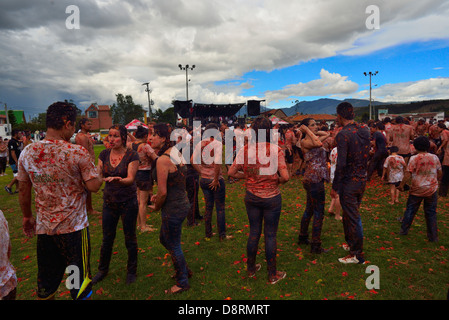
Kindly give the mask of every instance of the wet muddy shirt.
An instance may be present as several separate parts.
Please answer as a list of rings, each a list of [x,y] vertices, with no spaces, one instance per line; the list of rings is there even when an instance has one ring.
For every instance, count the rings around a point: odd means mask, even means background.
[[[133,150],[137,151],[140,159],[139,166],[138,170],[151,170],[151,165],[153,160],[151,159],[151,155],[155,153],[154,149],[147,143],[133,143],[132,146]]]
[[[411,153],[410,144],[410,140],[413,140],[414,130],[412,126],[404,124],[396,124],[398,125],[393,125],[390,131],[390,139],[392,139],[391,146],[397,146],[399,149],[398,154],[402,155],[406,155]]]
[[[215,175],[215,164],[222,164],[222,154],[223,146],[221,142],[215,139],[213,140],[204,140],[196,145],[193,154],[193,164],[200,164],[200,172],[201,178],[210,179],[214,179]],[[219,179],[223,178],[222,169],[220,165]]]
[[[441,170],[441,165],[439,159],[436,155],[428,153],[420,153],[416,155],[411,157],[408,165],[407,169],[412,175],[412,179],[410,191],[411,195],[422,197],[428,197],[433,195],[438,189],[438,179],[437,174],[438,170]]]
[[[296,143],[296,139],[293,131],[292,130],[288,130],[285,134],[285,144],[287,148],[291,150],[293,145]]]
[[[86,206],[86,199],[87,193],[82,182],[97,178],[98,174],[94,163],[88,152],[84,147],[61,140],[44,140],[30,144],[23,151],[19,159],[19,169],[17,177],[19,181],[31,181],[35,192],[36,222],[36,233],[50,235],[71,233],[82,229],[88,226]]]
[[[443,160],[442,165],[447,166],[449,166],[449,130],[444,130],[441,134],[442,143],[443,142],[448,141],[445,147],[442,151],[444,152],[444,156]]]
[[[103,178],[112,177],[120,177],[124,179],[128,176],[128,167],[131,162],[135,161],[139,161],[139,157],[137,152],[131,149],[126,149],[125,153],[122,159],[119,164],[115,167],[113,167],[110,161],[110,156],[112,149],[105,149],[100,153],[99,158],[103,163]],[[115,203],[120,202],[124,202],[129,200],[136,196],[137,192],[137,187],[135,182],[129,186],[124,186],[114,182],[106,182],[103,195],[103,199],[106,203],[110,202]]]
[[[304,153],[305,169],[303,181],[311,183],[319,183],[323,181],[329,182],[330,178],[330,173],[328,169],[327,162],[327,154],[325,149],[321,147],[317,147],[319,148],[314,148],[309,151]]]
[[[237,155],[232,166],[238,171],[243,171],[246,177],[246,182],[245,182],[247,191],[261,198],[271,198],[280,194],[279,185],[279,177],[277,173],[279,169],[286,169],[285,155],[282,149],[275,144],[265,143],[257,143],[257,147],[250,148],[250,145],[255,146],[251,143],[245,146]]]

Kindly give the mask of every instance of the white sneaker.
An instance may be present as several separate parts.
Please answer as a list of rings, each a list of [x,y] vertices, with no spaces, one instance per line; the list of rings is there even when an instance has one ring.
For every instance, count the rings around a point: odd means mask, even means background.
[[[343,242],[342,248],[346,251],[350,251],[350,246],[348,244],[344,243]]]
[[[341,258],[338,259],[338,261],[344,264],[365,264],[365,261],[363,259],[359,260],[355,255],[348,255],[348,256]]]

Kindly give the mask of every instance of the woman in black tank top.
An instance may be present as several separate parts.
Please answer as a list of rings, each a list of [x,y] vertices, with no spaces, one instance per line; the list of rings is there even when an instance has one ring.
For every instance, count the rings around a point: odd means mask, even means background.
[[[153,211],[157,211],[161,208],[161,215],[162,221],[160,235],[160,243],[167,249],[171,255],[173,264],[176,271],[174,278],[176,279],[176,285],[165,291],[168,294],[180,293],[189,289],[190,287],[188,279],[192,273],[188,268],[181,246],[181,238],[182,224],[187,216],[189,205],[185,186],[186,172],[186,167],[181,159],[183,159],[179,151],[172,147],[170,140],[170,131],[168,125],[164,124],[158,124],[154,126],[154,132],[151,138],[151,143],[154,148],[160,148],[159,155],[155,166],[156,170],[153,170],[153,176],[158,186],[158,193],[151,198],[153,205],[149,207]]]

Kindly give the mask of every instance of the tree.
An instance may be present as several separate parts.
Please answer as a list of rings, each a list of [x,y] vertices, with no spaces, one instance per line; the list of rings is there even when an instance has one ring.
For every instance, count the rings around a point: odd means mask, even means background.
[[[8,110],[8,116],[9,122],[12,128],[14,129],[18,125],[17,120],[13,111],[14,110]]]
[[[112,105],[111,110],[111,116],[114,124],[121,124],[125,125],[135,119],[143,121],[144,115],[144,110],[142,106],[134,103],[131,95],[124,96],[123,94],[119,93],[115,95],[117,102]]]
[[[169,123],[173,125],[177,124],[176,123],[176,119],[174,111],[174,107],[171,107],[163,111],[161,109],[157,109],[153,114],[153,116],[154,120],[158,123]]]

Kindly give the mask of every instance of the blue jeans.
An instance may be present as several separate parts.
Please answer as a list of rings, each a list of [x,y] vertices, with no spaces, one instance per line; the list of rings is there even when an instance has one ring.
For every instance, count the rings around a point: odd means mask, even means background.
[[[255,271],[255,264],[259,241],[262,231],[262,227],[264,228],[265,246],[265,252],[269,277],[276,275],[276,259],[277,243],[276,239],[281,209],[282,199],[280,194],[271,198],[260,198],[247,191],[245,198],[245,204],[250,226],[250,231],[247,243],[247,269],[250,273]]]
[[[340,201],[342,209],[343,227],[345,235],[345,240],[350,248],[350,254],[356,256],[359,260],[364,259],[363,254],[363,229],[361,217],[359,210],[366,185],[366,181],[357,181],[344,184],[339,193]]]
[[[428,197],[420,197],[412,195],[409,195],[407,202],[406,208],[402,222],[400,234],[403,235],[407,235],[410,228],[412,224],[414,218],[420,206],[422,201],[424,201],[424,211],[427,227],[427,237],[429,241],[434,242],[438,241],[437,216],[437,206],[438,194],[436,191],[432,196]]]
[[[102,221],[103,233],[103,238],[100,255],[99,271],[108,272],[112,253],[113,245],[116,235],[116,231],[119,220],[121,217],[125,239],[125,243],[128,253],[127,270],[128,274],[137,274],[137,261],[138,249],[136,231],[136,224],[138,212],[138,202],[136,197],[124,202],[115,203],[109,202],[104,202],[103,207]]]
[[[212,236],[212,215],[214,204],[216,209],[217,215],[217,222],[218,232],[220,237],[224,237],[226,235],[225,212],[225,204],[226,190],[225,183],[223,178],[219,180],[219,187],[215,191],[210,189],[209,184],[214,180],[210,179],[200,178],[200,185],[204,195],[205,203],[205,211],[204,216],[206,237],[211,238]]]
[[[307,193],[307,199],[306,208],[303,215],[301,221],[299,237],[299,241],[308,239],[308,229],[310,221],[313,216],[312,236],[312,240],[311,242],[312,246],[321,247],[321,234],[324,216],[325,204],[325,193],[324,180],[318,183],[314,183],[304,182],[303,185]]]
[[[161,244],[168,250],[171,256],[174,267],[176,271],[176,276],[177,286],[183,288],[189,287],[188,276],[188,269],[187,265],[181,246],[182,224],[186,217],[186,215],[181,215],[171,214],[163,212],[162,215],[162,221],[159,239]]]

